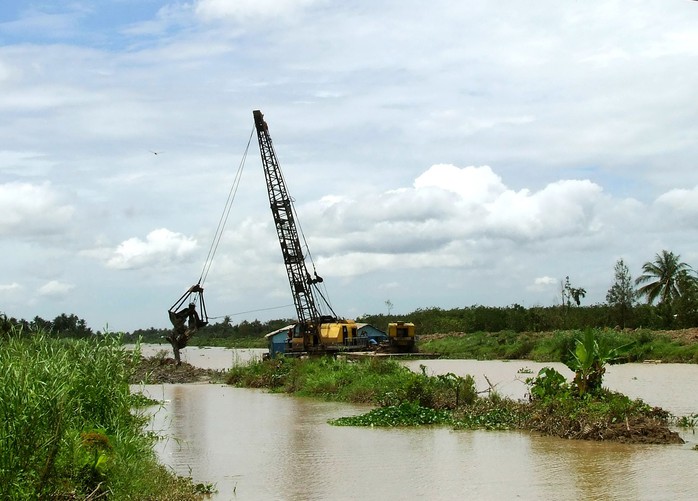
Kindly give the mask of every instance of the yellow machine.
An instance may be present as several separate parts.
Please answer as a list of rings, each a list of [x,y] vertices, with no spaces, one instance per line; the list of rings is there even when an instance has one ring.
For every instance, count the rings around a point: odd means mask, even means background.
[[[352,320],[330,318],[325,318],[321,317],[321,323],[318,325],[311,323],[303,324],[299,323],[295,324],[290,334],[289,345],[288,352],[329,352],[356,349],[360,346],[356,345],[359,341],[356,323]]]
[[[398,321],[400,322],[392,322],[388,324],[388,340],[391,351],[405,353],[410,353],[416,351],[415,327],[414,323]]]

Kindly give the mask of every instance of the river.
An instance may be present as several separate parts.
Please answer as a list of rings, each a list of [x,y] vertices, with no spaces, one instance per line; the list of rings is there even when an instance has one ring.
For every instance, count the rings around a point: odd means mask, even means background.
[[[456,431],[446,428],[392,429],[339,427],[327,425],[327,419],[363,413],[367,407],[306,399],[214,384],[150,385],[141,388],[165,404],[151,408],[151,429],[165,437],[155,448],[161,460],[180,474],[191,476],[195,481],[216,483],[215,500],[393,500],[430,499],[434,500],[489,499],[604,499],[651,500],[695,499],[698,488],[696,438],[689,430],[681,432],[687,444],[675,446],[629,445],[561,440],[522,432]],[[698,398],[693,385],[698,381],[698,365],[662,364],[631,364],[609,367],[605,385],[682,416],[698,412]],[[523,380],[544,365],[552,365],[565,374],[569,372],[563,365],[520,361],[424,360],[407,362],[408,367],[418,371],[423,364],[428,374],[473,374],[480,390],[488,388],[490,383],[503,395],[522,398],[527,388]],[[262,355],[260,350],[190,349],[182,350],[189,362],[205,367],[219,368]]]

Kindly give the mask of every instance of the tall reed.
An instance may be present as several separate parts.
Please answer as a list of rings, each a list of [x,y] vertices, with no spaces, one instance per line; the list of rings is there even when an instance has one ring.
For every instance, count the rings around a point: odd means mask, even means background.
[[[35,333],[12,332],[0,340],[0,499],[88,499],[109,496],[114,499],[147,499],[135,493],[152,479],[142,477],[158,467],[152,448],[153,439],[143,432],[143,419],[131,412],[131,397],[129,392],[127,355],[116,336],[99,336],[84,340],[55,339],[41,332]]]

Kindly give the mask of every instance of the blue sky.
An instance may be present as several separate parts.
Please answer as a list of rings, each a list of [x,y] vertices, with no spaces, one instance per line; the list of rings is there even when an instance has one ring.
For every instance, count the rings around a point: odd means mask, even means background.
[[[356,1],[344,6],[325,0],[193,0],[186,2],[107,0],[96,2],[4,2],[0,7],[0,206],[5,216],[0,225],[0,310],[14,317],[51,319],[61,313],[75,313],[96,330],[168,326],[166,310],[199,275],[253,124],[252,109],[263,110],[315,262],[337,313],[349,317],[386,310],[385,300],[394,303],[393,314],[434,306],[556,304],[564,276],[588,291],[586,304],[602,302],[613,278],[613,264],[622,257],[636,277],[643,263],[665,248],[697,267],[698,183],[697,154],[698,4],[689,0],[611,1]],[[247,312],[292,304],[269,211],[257,146],[253,141],[228,225],[205,286],[210,315],[234,314],[233,321],[293,316],[293,308]]]

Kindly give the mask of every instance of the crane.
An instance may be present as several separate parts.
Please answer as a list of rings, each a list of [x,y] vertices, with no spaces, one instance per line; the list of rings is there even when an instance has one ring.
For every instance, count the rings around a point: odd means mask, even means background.
[[[305,353],[334,351],[357,348],[357,328],[355,321],[338,318],[317,285],[324,281],[314,269],[312,275],[308,270],[293,207],[272,141],[267,124],[260,110],[254,110],[253,114],[271,210],[298,318],[298,322],[289,333],[289,342],[288,351]],[[322,300],[333,315],[321,315],[318,305]]]

